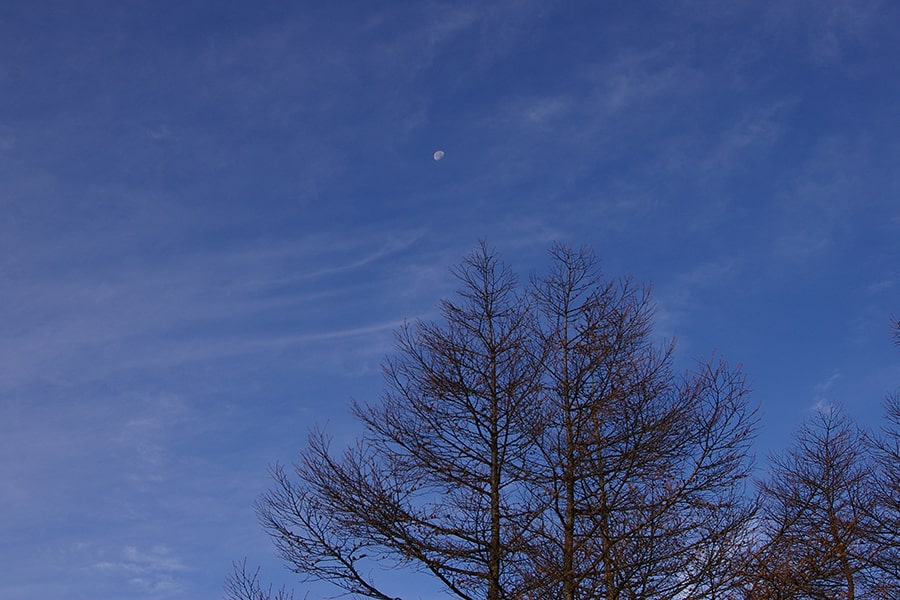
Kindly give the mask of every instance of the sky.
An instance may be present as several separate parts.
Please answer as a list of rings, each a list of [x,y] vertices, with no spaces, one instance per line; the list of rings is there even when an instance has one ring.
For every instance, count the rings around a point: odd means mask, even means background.
[[[392,331],[406,320],[437,318],[437,304],[457,288],[449,270],[485,238],[525,281],[545,268],[552,243],[593,246],[605,273],[652,285],[656,306],[655,336],[677,339],[679,368],[716,353],[745,369],[762,420],[754,451],[761,468],[817,406],[838,403],[863,426],[879,427],[882,398],[900,383],[900,354],[891,342],[890,321],[900,308],[900,2],[865,0],[510,1],[330,2],[4,0],[0,5],[0,565],[0,597],[18,599],[216,599],[234,560],[261,566],[264,580],[290,583],[252,509],[268,484],[268,468],[295,459],[311,427],[324,426],[340,445],[361,433],[347,411],[351,400],[376,401],[382,389],[380,362],[392,352]],[[392,575],[403,598],[439,597]]]

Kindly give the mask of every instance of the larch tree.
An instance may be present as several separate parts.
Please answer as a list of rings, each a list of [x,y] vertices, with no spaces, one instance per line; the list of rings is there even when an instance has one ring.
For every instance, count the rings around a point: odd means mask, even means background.
[[[837,407],[829,406],[820,409],[800,428],[790,449],[780,456],[773,457],[773,466],[767,480],[761,484],[763,534],[746,596],[758,599],[828,600],[833,599],[852,600],[897,598],[886,590],[889,584],[878,564],[878,549],[872,538],[876,523],[873,517],[877,508],[875,465],[867,448],[863,432]]]
[[[293,593],[284,586],[274,591],[271,585],[265,588],[259,578],[259,568],[251,572],[247,569],[246,558],[241,563],[232,563],[232,573],[226,578],[224,588],[224,600],[293,600]]]
[[[867,441],[877,467],[875,484],[876,496],[876,506],[874,512],[874,528],[872,534],[873,545],[877,552],[875,559],[885,578],[890,584],[886,586],[892,591],[895,597],[900,597],[900,388],[886,396],[884,403],[885,424],[879,431],[868,436]],[[895,345],[900,349],[900,318],[894,318],[893,323],[893,336]]]
[[[398,331],[396,352],[384,364],[386,388],[379,401],[352,407],[365,430],[356,445],[337,451],[323,432],[314,432],[292,471],[276,465],[273,486],[258,502],[258,513],[283,559],[303,578],[328,582],[352,596],[394,600],[397,595],[373,575],[379,568],[416,570],[432,575],[450,595],[466,600],[512,600],[560,597],[570,600],[723,597],[733,584],[744,528],[753,511],[743,493],[755,423],[743,375],[715,358],[684,374],[675,374],[671,345],[654,342],[649,291],[626,280],[604,281],[590,252],[554,246],[549,274],[522,286],[498,256],[482,244],[455,270],[460,292],[441,304],[441,321],[412,323]]]
[[[525,489],[527,456],[534,451],[537,433],[540,374],[533,337],[533,315],[511,271],[483,245],[454,272],[461,285],[457,300],[442,302],[443,324],[421,322],[402,328],[397,335],[397,353],[384,364],[387,388],[379,403],[354,405],[354,412],[367,429],[359,444],[336,457],[322,434],[314,434],[291,479],[280,467],[275,473],[275,487],[259,501],[259,513],[282,557],[304,576],[327,581],[352,594],[386,600],[395,599],[367,575],[374,561],[431,572],[453,595],[468,600],[514,598],[522,592],[519,568],[534,508]]]
[[[754,509],[744,500],[743,483],[749,475],[748,449],[757,420],[746,404],[747,386],[740,370],[731,370],[721,360],[700,364],[695,371],[676,376],[672,364],[673,344],[655,344],[651,331],[652,307],[648,289],[637,286],[629,279],[603,280],[591,251],[554,247],[551,273],[533,285],[542,348],[543,408],[548,417],[539,445],[541,463],[531,466],[537,496],[546,506],[539,521],[530,567],[540,586],[534,598],[557,597],[570,600],[642,598],[709,598],[733,589],[740,537]]]
[[[873,483],[875,499],[870,529],[871,560],[882,576],[881,586],[886,592],[884,597],[900,598],[900,392],[895,391],[886,398],[884,403],[885,423],[880,432],[868,436],[867,440],[872,453],[876,470]]]

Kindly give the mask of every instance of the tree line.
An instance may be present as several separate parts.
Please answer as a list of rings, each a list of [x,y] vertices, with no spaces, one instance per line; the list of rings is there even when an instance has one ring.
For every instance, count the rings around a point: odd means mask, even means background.
[[[454,270],[459,292],[440,304],[441,320],[407,324],[396,333],[396,352],[383,363],[385,388],[378,402],[353,404],[352,411],[365,430],[354,446],[336,449],[323,431],[314,431],[294,467],[274,466],[272,488],[257,501],[257,513],[282,559],[304,580],[324,581],[352,597],[396,600],[388,578],[374,579],[373,572],[396,569],[428,573],[450,596],[464,600],[600,600],[699,599],[767,600],[900,599],[900,393],[885,399],[885,427],[879,432],[862,431],[837,407],[821,408],[797,433],[791,448],[774,458],[767,478],[754,481],[751,449],[758,422],[743,372],[716,355],[681,373],[673,365],[674,344],[660,344],[652,334],[653,307],[649,289],[627,278],[604,278],[590,249],[553,246],[548,272],[522,284],[498,255],[482,243]],[[290,591],[264,589],[255,574],[239,563],[225,583],[228,600],[288,599]],[[900,321],[895,323],[895,340],[900,347]]]

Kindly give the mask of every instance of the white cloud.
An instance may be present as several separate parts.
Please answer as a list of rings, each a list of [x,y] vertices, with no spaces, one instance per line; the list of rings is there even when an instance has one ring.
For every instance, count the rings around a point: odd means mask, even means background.
[[[164,126],[159,126],[147,129],[146,133],[147,137],[153,140],[162,140],[173,137],[172,131],[168,127]]]
[[[116,256],[96,265],[92,272],[57,277],[35,263],[31,276],[7,287],[1,302],[0,330],[5,334],[0,347],[0,379],[6,387],[32,383],[40,379],[97,377],[142,364],[173,364],[186,360],[200,360],[319,340],[330,340],[379,332],[401,319],[359,314],[337,326],[326,326],[333,301],[357,293],[392,295],[399,286],[376,274],[373,264],[404,252],[423,236],[422,230],[380,238],[360,238],[336,244],[324,236],[291,243],[272,243],[215,252],[198,252],[182,256],[177,263],[116,264]],[[281,319],[313,310],[319,315],[318,322],[296,323],[269,333],[239,334],[241,323],[258,318]],[[79,247],[59,247],[57,260],[78,260]],[[364,267],[368,268],[369,282],[345,277]],[[89,370],[82,370],[87,360],[93,362]]]
[[[866,292],[870,294],[878,294],[891,289],[897,284],[897,281],[893,275],[890,276],[871,283],[866,288]]]
[[[841,378],[841,373],[834,373],[826,379],[816,384],[815,389],[817,393],[823,394],[829,391],[833,386],[835,382]]]
[[[787,109],[797,103],[793,101],[778,101],[766,106],[754,108],[738,116],[728,129],[722,132],[720,136],[709,152],[706,158],[702,160],[700,169],[708,176],[714,173],[720,176],[733,170],[735,166],[740,164],[747,154],[763,152],[775,144],[784,132]]]
[[[114,578],[123,580],[144,592],[157,593],[181,593],[184,589],[177,576],[190,570],[167,546],[155,545],[146,550],[130,544],[123,547],[118,553],[117,559],[98,562],[93,565],[94,570],[105,573]]]
[[[537,98],[525,103],[520,110],[525,122],[538,126],[550,125],[555,120],[566,115],[570,108],[572,103],[571,98],[557,96],[555,97]]]
[[[806,46],[809,57],[814,63],[825,64],[841,62],[850,47],[863,43],[872,27],[876,26],[884,3],[880,0],[783,0],[769,5],[767,11],[767,19],[770,29],[789,39],[798,39]]]
[[[654,296],[657,306],[654,322],[654,329],[657,335],[671,339],[678,338],[683,351],[691,351],[691,341],[685,334],[685,324],[693,322],[711,307],[704,295],[721,288],[734,274],[740,263],[732,259],[708,260],[677,274],[653,287]],[[701,349],[705,353],[709,349]]]
[[[841,373],[836,372],[814,385],[814,402],[810,410],[821,413],[829,414],[838,408],[838,403],[832,399],[831,392],[834,386],[842,377]]]
[[[701,83],[700,73],[691,67],[681,48],[671,44],[663,44],[645,50],[637,51],[633,50],[623,51],[608,62],[596,65],[585,73],[585,78],[595,86],[595,96],[591,99],[601,114],[609,115],[624,110],[635,109],[648,102],[664,97],[671,101],[694,94]]]
[[[820,258],[833,250],[838,250],[858,236],[857,226],[865,223],[876,214],[889,214],[893,205],[897,184],[892,174],[883,170],[881,164],[881,154],[893,149],[892,145],[878,152],[873,151],[873,142],[869,136],[832,134],[816,140],[796,169],[786,172],[789,176],[774,198],[773,215],[770,223],[772,243],[771,248],[777,259],[801,262]]]

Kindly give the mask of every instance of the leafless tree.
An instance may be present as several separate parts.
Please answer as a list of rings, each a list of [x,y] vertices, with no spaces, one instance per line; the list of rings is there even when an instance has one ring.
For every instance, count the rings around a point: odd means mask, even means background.
[[[875,486],[877,503],[874,514],[875,528],[873,535],[874,546],[878,549],[877,562],[888,580],[892,581],[895,597],[900,597],[900,388],[885,397],[884,407],[885,424],[880,431],[868,436],[868,443],[878,468]],[[893,319],[895,344],[900,348],[900,319]]]
[[[379,402],[353,406],[366,432],[351,448],[336,452],[324,432],[314,432],[292,473],[277,465],[272,489],[259,500],[258,513],[284,559],[304,578],[329,582],[351,595],[394,600],[387,581],[375,579],[378,567],[415,569],[433,575],[449,593],[463,599],[509,600],[563,597],[568,600],[718,597],[731,588],[735,552],[752,509],[743,501],[742,484],[749,471],[747,451],[755,425],[754,412],[746,407],[747,386],[741,373],[714,359],[681,376],[673,372],[672,346],[654,343],[649,292],[627,280],[603,281],[589,252],[554,247],[550,274],[525,288],[484,243],[454,272],[462,285],[456,298],[441,304],[442,322],[409,324],[397,333],[397,353],[385,363],[386,390]]]
[[[746,406],[747,387],[742,375],[718,361],[700,365],[696,372],[676,377],[672,367],[673,345],[655,344],[651,331],[652,309],[648,290],[634,285],[629,279],[603,281],[590,249],[574,250],[559,245],[552,250],[554,265],[549,275],[532,286],[541,317],[539,335],[542,345],[543,402],[547,425],[539,444],[541,463],[530,468],[541,486],[536,491],[547,505],[537,524],[539,535],[530,567],[541,584],[535,597],[559,597],[567,600],[637,598],[710,598],[732,587],[739,538],[753,510],[743,499],[742,483],[749,474],[748,448],[755,427],[755,413]]]
[[[877,559],[880,553],[871,538],[876,525],[872,517],[876,509],[875,468],[862,433],[838,407],[825,407],[817,411],[811,420],[803,425],[796,435],[794,445],[784,454],[774,458],[769,479],[761,485],[763,500],[764,538],[757,562],[756,579],[750,587],[749,597],[763,599],[896,599],[896,588],[879,567]]]
[[[869,437],[869,443],[877,468],[875,484],[876,504],[874,512],[874,522],[872,535],[873,549],[873,559],[881,571],[894,598],[900,598],[900,391],[895,391],[885,399],[885,411],[886,423],[882,428],[880,435],[874,434]]]
[[[368,431],[358,445],[335,457],[322,434],[313,435],[292,479],[281,469],[275,470],[275,487],[259,502],[259,512],[283,557],[305,576],[328,581],[353,594],[386,600],[395,598],[369,575],[373,563],[410,567],[431,573],[451,592],[462,599],[516,597],[523,583],[514,565],[520,558],[532,509],[524,484],[526,457],[534,451],[538,422],[539,371],[531,334],[533,317],[526,299],[520,295],[516,277],[484,244],[454,272],[462,285],[456,301],[442,302],[443,325],[422,322],[402,328],[397,335],[398,353],[384,365],[387,387],[380,403],[353,407]]]
[[[283,587],[273,592],[272,585],[264,589],[259,580],[259,568],[252,572],[247,569],[246,559],[239,563],[235,562],[232,566],[232,572],[225,580],[225,600],[293,600],[293,593]]]

